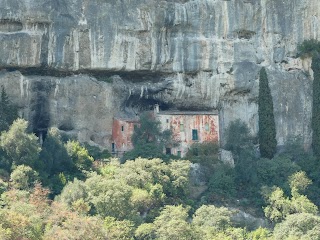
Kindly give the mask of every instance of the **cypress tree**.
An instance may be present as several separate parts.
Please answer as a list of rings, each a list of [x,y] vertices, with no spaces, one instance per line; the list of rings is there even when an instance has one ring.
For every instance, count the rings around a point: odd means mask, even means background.
[[[312,128],[313,132],[312,137],[312,148],[314,152],[318,159],[320,159],[320,58],[318,54],[314,54],[312,58],[312,63],[311,67],[314,73],[313,88],[313,96],[312,117]]]
[[[302,43],[298,45],[298,53],[301,58],[308,57],[312,57],[312,63],[311,67],[313,71],[314,75],[313,84],[313,91],[312,114],[312,119],[311,124],[313,132],[312,133],[312,148],[314,153],[318,160],[320,159],[320,41],[313,39],[309,39],[311,40],[306,40],[302,42]]]
[[[273,158],[276,151],[277,142],[276,139],[276,133],[274,116],[273,109],[273,103],[271,94],[268,82],[267,74],[264,67],[260,70],[259,87],[258,109],[259,121],[259,137],[260,151],[261,157],[269,158],[269,159]]]

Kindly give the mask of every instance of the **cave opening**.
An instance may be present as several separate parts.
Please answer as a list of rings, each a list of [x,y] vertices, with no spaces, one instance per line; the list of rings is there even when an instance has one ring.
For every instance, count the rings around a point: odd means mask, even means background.
[[[134,112],[140,113],[146,111],[150,111],[154,109],[155,105],[159,105],[159,109],[162,110],[162,111],[171,109],[173,106],[172,104],[164,102],[160,100],[152,98],[149,98],[137,96],[130,96],[125,103],[125,108],[134,110]]]
[[[50,83],[46,81],[37,81],[39,82],[34,82],[31,87],[32,91],[31,106],[31,110],[32,116],[31,121],[32,131],[39,139],[40,145],[44,142],[47,135],[48,130],[50,121],[50,114],[49,103]]]

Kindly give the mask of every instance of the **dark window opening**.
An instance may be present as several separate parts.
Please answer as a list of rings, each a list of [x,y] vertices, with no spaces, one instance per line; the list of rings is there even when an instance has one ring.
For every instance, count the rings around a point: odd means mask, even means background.
[[[177,155],[180,159],[181,157],[181,151],[177,151]]]
[[[169,123],[169,119],[166,119],[166,123]]]
[[[115,152],[115,143],[112,143],[112,152]]]
[[[171,148],[166,148],[166,155],[171,155]]]
[[[123,133],[124,129],[124,126],[121,126],[121,130]]]
[[[192,129],[192,140],[196,140],[197,142],[198,138],[198,130],[194,129]]]

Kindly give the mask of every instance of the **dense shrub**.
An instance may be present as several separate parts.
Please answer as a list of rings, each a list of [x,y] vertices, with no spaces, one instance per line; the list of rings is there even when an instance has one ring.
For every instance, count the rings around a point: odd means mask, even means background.
[[[298,45],[298,52],[299,56],[303,56],[301,57],[307,56],[311,56],[317,53],[320,53],[320,42],[318,40],[314,39],[309,39],[311,40],[306,40],[302,42],[302,43]]]
[[[7,130],[10,128],[9,127],[18,116],[17,106],[13,104],[12,103],[9,99],[9,98],[3,86],[1,87],[0,104],[0,133],[5,130]]]
[[[318,55],[313,57],[312,65],[311,68],[312,68],[314,73],[313,88],[313,95],[312,116],[312,128],[313,132],[312,137],[312,146],[314,153],[319,160],[320,158],[320,56]]]

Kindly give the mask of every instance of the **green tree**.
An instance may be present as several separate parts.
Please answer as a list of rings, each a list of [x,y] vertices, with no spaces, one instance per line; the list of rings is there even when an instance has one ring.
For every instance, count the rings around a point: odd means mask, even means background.
[[[107,159],[111,157],[111,155],[110,153],[107,149],[101,150],[99,147],[90,145],[88,143],[84,143],[84,146],[87,150],[90,156],[92,156],[94,160],[96,160]]]
[[[8,130],[9,127],[18,116],[17,111],[17,107],[11,103],[7,94],[3,86],[1,87],[0,104],[0,133],[5,130]]]
[[[44,171],[50,176],[61,172],[72,171],[75,167],[69,155],[68,154],[67,150],[61,139],[61,137],[58,131],[58,129],[54,128],[50,128],[44,142],[42,146],[42,149],[40,153],[40,159],[45,163],[45,167]]]
[[[108,239],[113,240],[132,240],[134,235],[134,223],[128,220],[124,220],[120,221],[112,217],[106,217],[104,223],[104,229],[105,227],[107,233]]]
[[[6,190],[7,192],[8,184],[5,182],[0,178],[0,197],[1,195],[1,194],[5,192]]]
[[[267,73],[264,67],[260,70],[259,87],[258,109],[259,121],[259,136],[260,152],[261,156],[267,158],[272,159],[276,151],[277,142],[276,139],[276,133],[274,116],[273,109],[273,104],[272,97],[269,86],[268,82]]]
[[[57,196],[56,200],[65,204],[70,207],[71,207],[73,203],[81,199],[87,200],[88,196],[88,190],[84,182],[80,180],[76,179],[75,178],[73,182],[68,182],[64,188],[59,196]]]
[[[86,148],[82,147],[78,141],[75,141],[71,140],[73,141],[69,141],[66,143],[66,147],[68,154],[72,160],[73,162],[79,170],[90,170],[92,166],[92,164],[94,160],[89,154]]]
[[[12,181],[12,187],[23,190],[26,190],[34,186],[34,184],[38,179],[38,173],[31,168],[31,167],[23,165],[18,165],[13,171],[10,176],[10,180]]]
[[[153,204],[153,200],[151,195],[147,190],[138,188],[134,188],[132,192],[131,198],[130,200],[134,208],[137,209],[140,214],[144,214],[145,213],[151,208]]]
[[[190,162],[185,160],[181,160],[171,161],[168,163],[163,162],[162,160],[157,158],[149,160],[145,158],[138,158],[133,161],[128,161],[114,170],[117,173],[113,173],[113,178],[120,179],[132,187],[137,188],[146,189],[153,197],[153,204],[162,202],[164,199],[163,193],[169,198],[178,199],[185,199],[188,193],[189,182]]]
[[[147,158],[161,158],[167,161],[168,157],[163,153],[164,147],[168,145],[172,146],[176,144],[171,137],[171,131],[169,130],[161,131],[161,123],[154,118],[150,113],[146,112],[140,115],[140,125],[135,127],[134,132],[132,136],[132,141],[134,148],[133,150],[126,153],[123,158],[124,160],[133,159],[140,157]]]
[[[0,224],[0,239],[5,240],[9,240],[11,239],[12,231],[11,233],[10,229],[3,228]]]
[[[22,119],[16,119],[10,127],[8,131],[2,133],[0,137],[0,145],[5,151],[8,157],[11,164],[19,165],[23,164],[28,165],[35,169],[41,168],[43,163],[40,161],[38,161],[39,159],[40,146],[38,142],[38,138],[33,134],[27,133],[28,122]]]
[[[285,154],[289,156],[301,169],[301,170],[305,172],[312,182],[312,184],[307,188],[306,193],[312,202],[313,202],[318,206],[320,206],[320,201],[319,197],[320,193],[320,180],[319,176],[320,172],[320,163],[317,158],[317,157],[313,155],[310,151],[304,151],[306,150],[302,147],[303,145],[299,138],[298,140],[290,142],[286,147],[286,151]]]
[[[309,39],[311,40],[306,40],[302,42],[302,43],[298,45],[298,52],[301,57],[312,57],[312,62],[311,67],[313,71],[313,89],[312,120],[312,131],[313,129],[312,138],[312,148],[314,153],[319,160],[320,158],[320,42],[315,39]]]
[[[264,209],[265,216],[273,222],[279,222],[286,218],[285,217],[291,213],[291,202],[289,198],[285,196],[283,190],[278,187],[276,187],[267,198],[267,201],[268,205]]]
[[[234,157],[237,158],[243,150],[244,149],[252,148],[253,144],[253,139],[251,135],[250,136],[250,131],[246,123],[240,120],[241,119],[237,119],[234,121],[230,122],[225,132],[226,132],[226,143],[225,148],[233,153]]]
[[[285,155],[281,155],[270,159],[264,159],[262,158],[257,161],[256,165],[257,183],[259,188],[264,185],[271,187],[275,185],[283,189],[286,193],[290,193],[290,187],[287,181],[290,175],[292,175],[300,170],[300,167],[288,157]]]
[[[266,199],[269,205],[263,209],[267,218],[274,222],[279,222],[283,220],[291,214],[298,213],[304,213],[317,214],[318,210],[317,206],[312,203],[306,196],[301,194],[300,192],[305,190],[311,182],[307,177],[304,172],[297,172],[290,176],[288,180],[291,188],[291,198],[285,196],[283,190],[277,187],[270,193],[266,193]]]
[[[145,223],[138,226],[138,227],[135,232],[135,238],[138,240],[151,240],[156,239],[155,226],[151,223]]]
[[[224,207],[216,207],[213,205],[204,205],[199,208],[196,211],[193,216],[193,220],[192,223],[198,226],[209,226],[214,228],[218,230],[224,230],[231,226],[231,218],[232,212],[226,208]]]
[[[12,188],[1,196],[5,203],[4,207],[0,209],[0,226],[4,227],[9,235],[10,235],[9,240],[32,239],[42,239],[43,231],[45,224],[44,220],[47,216],[50,211],[47,196],[48,192],[46,189],[42,188],[40,184],[35,184],[35,186],[33,189],[29,188],[28,191]]]
[[[318,40],[314,39],[308,39],[310,40],[305,40],[300,44],[298,46],[298,55],[301,57],[312,56],[318,53],[320,53],[320,42]]]
[[[259,188],[257,186],[257,157],[256,150],[254,146],[254,138],[250,135],[250,131],[246,123],[238,119],[231,122],[226,130],[226,143],[225,148],[231,151],[233,155],[235,163],[235,169],[219,172],[219,170],[213,174],[217,177],[221,176],[221,179],[230,182],[226,185],[224,185],[224,192],[230,196],[234,195],[236,189],[241,197],[250,198],[255,199],[252,201],[256,204],[258,203],[257,198]],[[216,178],[216,180],[213,179],[209,182],[216,186],[220,181]],[[217,179],[218,183],[214,183]],[[227,174],[221,175],[224,173],[229,173]],[[229,184],[230,188],[227,188]],[[231,185],[232,181],[234,183]]]
[[[312,58],[312,63],[311,67],[314,73],[313,88],[313,96],[312,115],[312,131],[313,129],[312,138],[312,148],[317,158],[320,159],[320,59],[319,52],[318,54],[314,54]]]
[[[187,220],[188,216],[188,208],[185,208],[180,205],[178,206],[172,206],[166,205],[159,215],[155,220],[154,223],[157,239],[168,240],[184,240],[199,239],[199,237],[195,236],[195,232],[190,224]]]
[[[306,190],[306,189],[312,182],[307,176],[305,172],[301,171],[295,173],[289,177],[289,184],[291,189],[292,195],[295,195],[296,193],[300,193]]]
[[[187,197],[189,190],[189,180],[190,166],[190,162],[185,160],[175,160],[177,161],[172,161],[167,165],[170,170],[168,174],[170,179],[170,187],[167,192],[167,196],[168,195],[175,198],[175,199],[179,198],[183,199]]]
[[[138,214],[137,210],[135,210],[130,200],[132,193],[132,187],[127,185],[120,179],[107,179],[99,175],[94,175],[87,179],[85,183],[88,190],[89,198],[90,203],[94,206],[94,210],[103,217],[107,217],[108,216],[116,218],[118,220],[122,220],[126,219],[133,220],[137,220]]]
[[[284,221],[276,225],[274,232],[274,239],[280,240],[301,239],[320,240],[320,217],[309,213],[298,213],[287,216]]]
[[[269,240],[273,239],[272,237],[272,233],[269,229],[260,227],[259,228],[253,231],[248,234],[248,239],[253,240]]]
[[[234,197],[236,193],[235,176],[235,169],[229,166],[230,165],[220,164],[215,169],[209,181],[208,187],[210,198],[212,198],[216,200],[219,200],[227,198]]]
[[[203,143],[194,143],[189,149],[187,153],[185,158],[189,160],[194,163],[199,163],[201,166],[203,170],[204,179],[207,180],[212,173],[212,172],[219,161],[219,146],[217,142],[205,142]]]
[[[38,239],[54,240],[58,239],[62,239],[79,240],[77,239],[86,240],[90,240],[94,239],[101,240],[110,239],[105,228],[103,220],[99,217],[82,215],[74,211],[67,210],[64,205],[54,202],[50,208],[50,215],[45,217],[45,228],[43,228],[44,233],[42,238]]]

